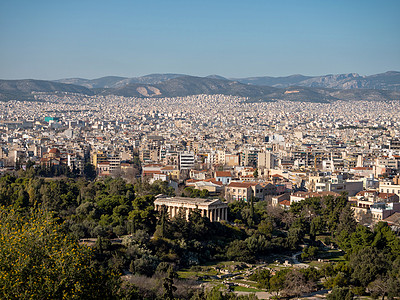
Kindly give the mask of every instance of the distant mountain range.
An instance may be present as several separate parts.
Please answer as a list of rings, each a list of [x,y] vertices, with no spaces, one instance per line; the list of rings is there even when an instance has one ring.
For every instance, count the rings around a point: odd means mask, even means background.
[[[31,92],[37,92],[52,93],[59,92],[76,93],[89,95],[93,95],[95,93],[93,91],[83,86],[77,85],[67,84],[50,81],[38,80],[26,79],[28,80],[0,80],[0,101],[13,100],[33,100],[34,96]]]
[[[368,76],[362,76],[356,73],[316,76],[292,75],[284,77],[271,77],[267,76],[259,77],[235,78],[227,78],[217,75],[212,75],[205,77],[211,79],[230,80],[246,84],[284,88],[291,86],[316,87],[339,89],[356,89],[360,88],[367,89],[376,89],[395,90],[400,91],[400,72],[390,71],[385,73]],[[79,85],[89,88],[118,88],[126,85],[135,83],[146,84],[158,84],[165,81],[179,77],[183,77],[188,76],[183,74],[151,74],[146,76],[129,78],[123,77],[109,76],[91,80],[78,78],[64,79],[56,80],[56,82]]]
[[[128,78],[124,77],[110,76],[91,80],[80,78],[63,79],[54,81],[32,80],[0,80],[0,100],[16,99],[21,100],[30,100],[34,98],[31,92],[42,92],[53,93],[57,92],[78,93],[88,95],[98,94],[103,95],[116,95],[128,97],[174,97],[201,94],[221,94],[248,97],[250,101],[271,101],[278,100],[324,102],[339,100],[373,100],[377,101],[394,100],[400,100],[400,72],[391,71],[385,73],[368,76],[361,76],[355,73],[347,74],[318,76],[314,77],[299,75],[293,75],[285,77],[256,77],[228,79],[217,75],[212,75],[205,77],[197,77],[179,74],[152,74],[140,77]]]

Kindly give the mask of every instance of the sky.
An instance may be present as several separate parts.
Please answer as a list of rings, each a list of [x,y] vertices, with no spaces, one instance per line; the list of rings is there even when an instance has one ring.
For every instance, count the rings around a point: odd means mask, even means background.
[[[44,79],[51,80],[76,77],[92,79],[107,76],[135,77],[153,73],[175,73],[199,76],[217,74],[228,78],[256,76],[285,76],[294,74],[315,75],[350,73],[369,75],[393,70],[400,71],[400,0],[375,0],[314,0],[239,1],[233,0],[172,0],[112,1],[92,0],[44,1],[0,0],[0,79]]]

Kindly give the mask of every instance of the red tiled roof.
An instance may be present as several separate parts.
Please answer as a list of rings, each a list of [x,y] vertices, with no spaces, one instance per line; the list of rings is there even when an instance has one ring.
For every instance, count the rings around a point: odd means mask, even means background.
[[[199,180],[191,179],[187,179],[186,182],[187,183],[193,183],[201,181]]]
[[[202,181],[207,182],[211,182],[218,185],[222,185],[224,184],[220,181],[218,181],[214,178],[209,178],[211,179],[206,179]]]
[[[397,194],[391,193],[379,193],[378,197],[383,199],[387,199],[387,198],[395,196]]]
[[[158,164],[148,164],[143,166],[144,168],[147,167],[161,167],[164,165]]]
[[[57,148],[53,148],[49,150],[49,153],[60,153],[60,152]]]
[[[152,171],[144,170],[143,173],[143,175],[147,175],[158,174],[163,174],[159,171]]]
[[[166,167],[162,167],[161,170],[173,170],[177,169],[173,166],[164,166]]]
[[[282,200],[280,201],[279,202],[280,205],[290,206],[290,201],[288,200]]]
[[[215,173],[215,177],[232,177],[231,173],[228,171],[216,171]]]
[[[252,187],[251,186],[251,184],[247,182],[232,182],[228,184],[228,187],[246,188]]]

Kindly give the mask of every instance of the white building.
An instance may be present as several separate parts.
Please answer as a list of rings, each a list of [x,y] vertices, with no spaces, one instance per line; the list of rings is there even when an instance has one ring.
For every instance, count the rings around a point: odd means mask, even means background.
[[[181,152],[179,156],[179,164],[180,170],[187,169],[185,170],[189,170],[193,168],[195,163],[195,154],[192,152]]]

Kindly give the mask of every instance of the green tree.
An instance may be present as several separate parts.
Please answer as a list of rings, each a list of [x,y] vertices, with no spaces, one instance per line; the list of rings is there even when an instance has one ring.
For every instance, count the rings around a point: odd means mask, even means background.
[[[139,229],[149,229],[153,230],[156,223],[156,214],[154,210],[153,204],[154,200],[154,196],[148,195],[146,196],[142,196],[136,197],[132,204],[133,209],[129,212],[128,219],[132,225],[132,233]]]
[[[383,252],[372,247],[368,247],[363,249],[362,249],[356,253],[353,253],[350,258],[350,266],[353,270],[352,274],[352,278],[359,284],[365,288],[368,284],[376,279],[378,275],[385,275],[389,267],[389,262],[387,256]]]
[[[311,240],[315,241],[315,237],[323,232],[325,228],[325,224],[323,218],[320,216],[316,216],[318,217],[313,218],[310,225],[310,236]]]
[[[279,295],[280,291],[282,291],[285,287],[286,278],[287,274],[291,271],[288,269],[283,269],[285,270],[278,271],[275,275],[271,277],[269,281],[270,287],[270,291],[276,293],[276,295]]]
[[[354,298],[354,294],[352,292],[349,287],[337,287],[333,289],[331,293],[327,295],[327,299],[330,300],[351,300]]]
[[[258,173],[258,169],[256,169],[253,173],[254,178],[256,178],[257,179],[259,175]]]
[[[291,226],[288,232],[287,242],[287,246],[293,250],[295,250],[300,242],[301,242],[304,236],[304,233],[301,228],[295,227],[297,226]]]
[[[258,231],[262,234],[267,238],[270,239],[272,236],[272,232],[273,234],[274,227],[273,223],[269,220],[262,220],[258,226]]]
[[[304,260],[311,259],[315,259],[318,253],[318,247],[312,246],[308,246],[304,248],[302,254],[301,253],[301,258]]]
[[[271,273],[269,269],[264,269],[262,270],[258,270],[252,275],[248,278],[250,279],[257,282],[258,287],[262,288],[269,289],[269,281],[271,277]]]
[[[160,212],[159,223],[156,227],[156,232],[155,230],[154,236],[157,237],[165,238],[167,234],[168,219],[168,215],[167,208],[165,205],[162,205]]]
[[[233,240],[229,245],[226,252],[226,255],[229,260],[233,260],[246,262],[250,262],[254,260],[254,253],[252,253],[249,249],[246,241],[238,240]]]
[[[29,204],[29,194],[21,187],[18,193],[18,197],[14,204],[16,208],[24,208],[28,206]]]
[[[97,175],[96,170],[94,166],[94,165],[87,163],[89,164],[85,164],[83,171],[83,174],[87,180],[93,180],[95,179]]]
[[[93,264],[91,249],[85,246],[81,246],[63,234],[59,225],[54,221],[50,215],[40,211],[33,211],[24,217],[12,209],[0,208],[0,298],[5,299],[88,299],[113,298],[118,287],[118,281],[116,276],[102,271]]]
[[[177,276],[177,275],[174,271],[172,266],[170,266],[167,272],[167,274],[165,278],[163,280],[163,288],[164,290],[163,299],[169,300],[173,300],[174,298],[173,294],[176,290],[177,289],[173,284],[174,282],[174,278],[178,277]]]

